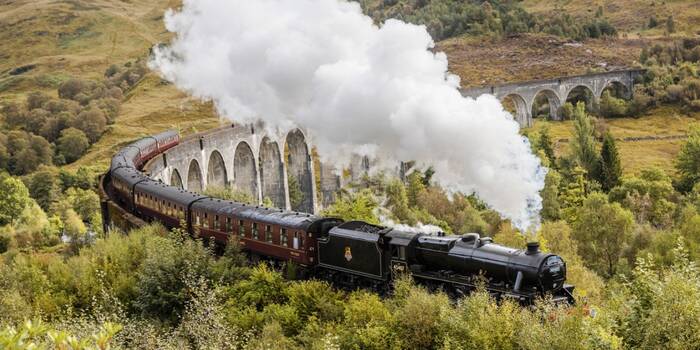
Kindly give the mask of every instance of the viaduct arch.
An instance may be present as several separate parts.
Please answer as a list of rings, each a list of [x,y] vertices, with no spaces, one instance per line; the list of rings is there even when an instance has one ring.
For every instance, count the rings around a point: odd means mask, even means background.
[[[635,80],[645,71],[641,69],[622,70],[543,80],[531,81],[464,89],[461,90],[462,95],[475,98],[484,94],[490,94],[502,101],[511,99],[515,108],[515,120],[523,127],[533,126],[533,107],[537,98],[544,95],[549,105],[549,114],[551,119],[560,121],[559,108],[571,97],[574,90],[582,89],[590,93],[590,98],[587,103],[597,105],[606,88],[613,88],[621,92],[622,97],[631,99]]]
[[[254,125],[241,125],[235,124],[182,138],[180,144],[155,157],[146,164],[144,169],[152,178],[177,187],[200,193],[211,187],[228,187],[247,193],[259,204],[270,201],[274,207],[282,209],[316,213],[334,201],[334,195],[340,188],[340,172],[329,165],[317,162],[311,155],[313,146],[303,129],[276,131],[267,130],[261,123]],[[292,193],[297,195],[290,199],[290,181],[292,181]],[[314,168],[321,168],[320,173],[315,173]]]

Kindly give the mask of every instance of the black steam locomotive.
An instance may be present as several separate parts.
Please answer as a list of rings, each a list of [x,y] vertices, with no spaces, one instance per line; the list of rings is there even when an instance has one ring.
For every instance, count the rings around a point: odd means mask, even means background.
[[[397,274],[409,274],[418,282],[436,289],[441,289],[456,297],[463,296],[481,284],[496,298],[512,298],[524,304],[532,303],[538,297],[549,296],[556,302],[574,303],[573,286],[566,284],[566,264],[559,256],[540,251],[537,243],[529,243],[526,249],[513,249],[493,243],[491,238],[472,233],[460,236],[438,236],[415,232],[407,232],[356,221],[346,222],[333,218],[324,218],[308,214],[272,209],[212,198],[163,184],[144,175],[140,169],[149,159],[180,143],[177,132],[170,131],[142,139],[124,148],[113,157],[108,177],[107,192],[112,200],[134,215],[146,221],[159,221],[169,228],[178,227],[184,222],[190,234],[211,239],[224,246],[234,235],[251,258],[283,263],[294,263],[304,276],[329,280],[338,286],[352,289],[359,287],[386,292]]]

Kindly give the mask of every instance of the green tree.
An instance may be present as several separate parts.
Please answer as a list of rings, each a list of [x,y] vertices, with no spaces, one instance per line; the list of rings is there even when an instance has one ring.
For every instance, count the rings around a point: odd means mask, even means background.
[[[560,197],[563,209],[562,210],[563,217],[567,222],[571,223],[575,221],[578,213],[578,209],[583,203],[587,194],[587,186],[585,176],[586,170],[576,165],[571,175],[572,177]]]
[[[375,216],[375,211],[378,206],[378,204],[369,190],[364,190],[357,193],[340,196],[333,205],[323,211],[323,216],[335,217],[347,220],[359,220],[374,224],[379,224],[379,219]]]
[[[679,190],[686,192],[690,191],[700,178],[700,125],[695,125],[690,128],[687,141],[683,144],[676,160],[675,166],[680,178],[678,184]]]
[[[610,132],[607,132],[604,137],[603,144],[601,150],[601,158],[600,156],[601,164],[600,166],[601,170],[601,177],[599,180],[604,190],[608,191],[619,184],[622,176],[622,168],[618,152],[614,138]]]
[[[595,132],[591,118],[586,112],[585,103],[579,102],[574,111],[574,129],[572,133],[571,150],[572,156],[580,166],[584,168],[588,175],[589,179],[595,179],[599,171],[599,161],[598,152],[596,151]]]
[[[288,173],[287,180],[288,178],[288,184],[289,196],[290,204],[292,208],[296,208],[300,207],[304,200],[304,194],[302,190],[299,182],[294,174]]]
[[[537,149],[541,150],[549,161],[550,167],[556,167],[556,156],[554,150],[553,142],[550,135],[548,126],[543,126],[539,132],[539,137],[537,141]]]
[[[599,193],[593,193],[587,197],[579,211],[573,225],[573,236],[578,242],[579,255],[583,258],[588,267],[605,276],[610,277],[615,274],[618,262],[622,256],[623,251],[631,236],[634,225],[633,215],[618,203],[609,203],[606,195]]]
[[[27,188],[22,181],[17,178],[4,174],[0,174],[0,224],[4,224],[13,223],[31,203],[31,199]]]
[[[561,180],[561,175],[556,170],[550,169],[545,178],[545,185],[541,193],[543,201],[543,207],[541,213],[543,219],[551,221],[557,220],[561,218],[561,204],[559,200],[559,191]]]
[[[27,186],[31,197],[35,199],[39,205],[44,211],[49,212],[54,204],[58,201],[61,191],[58,179],[58,173],[55,168],[47,167],[42,167],[27,178]]]
[[[628,108],[627,103],[624,99],[613,97],[610,91],[606,90],[601,97],[599,108],[599,112],[601,116],[608,118],[614,118],[623,117],[628,115]]]
[[[678,199],[678,195],[673,187],[671,179],[663,170],[656,168],[646,168],[641,171],[639,176],[627,177],[623,178],[620,185],[612,189],[609,195],[611,200],[618,202],[633,212],[638,222],[642,223],[648,222],[657,227],[669,227],[673,222],[673,217]]]
[[[66,163],[71,163],[80,158],[89,147],[89,140],[83,131],[72,127],[61,131],[61,135],[57,141],[57,150],[65,159]]]

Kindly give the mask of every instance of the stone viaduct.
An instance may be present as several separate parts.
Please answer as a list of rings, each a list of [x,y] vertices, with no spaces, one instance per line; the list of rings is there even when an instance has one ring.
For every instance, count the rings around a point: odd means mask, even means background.
[[[533,125],[533,107],[537,98],[544,96],[548,102],[551,119],[560,120],[559,108],[569,99],[574,91],[581,92],[590,97],[585,103],[597,105],[605,89],[611,87],[623,92],[623,97],[628,99],[632,97],[634,83],[636,78],[642,74],[645,70],[637,69],[630,69],[558,78],[554,79],[512,83],[465,89],[461,90],[462,95],[476,98],[483,94],[492,94],[502,101],[509,99],[513,102],[515,109],[515,118],[522,127],[528,127]]]
[[[260,124],[254,125],[232,124],[228,126],[182,138],[179,145],[150,160],[143,169],[153,178],[170,185],[196,192],[201,192],[209,186],[232,187],[249,194],[260,204],[266,198],[270,199],[275,207],[302,212],[315,213],[333,201],[334,194],[340,187],[341,178],[333,167],[318,163],[312,155],[312,146],[305,132],[299,128],[283,132],[270,132]],[[290,179],[294,179],[302,194],[302,199],[295,204],[290,201]]]

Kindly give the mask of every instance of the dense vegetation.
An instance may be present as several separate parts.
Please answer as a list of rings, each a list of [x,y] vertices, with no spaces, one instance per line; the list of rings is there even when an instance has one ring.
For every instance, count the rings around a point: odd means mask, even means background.
[[[473,1],[447,0],[359,0],[365,12],[379,22],[394,18],[426,26],[429,32],[436,41],[465,34],[470,35],[505,36],[531,32],[540,32],[578,40],[616,35],[617,31],[604,17],[602,8],[599,8],[594,17],[582,19],[571,16],[565,13],[549,16],[537,17],[527,12],[517,1],[505,0]]]
[[[3,221],[3,252],[0,261],[0,321],[0,344],[35,344],[53,346],[81,341],[85,348],[99,343],[128,348],[340,348],[344,349],[389,348],[559,348],[574,349],[661,348],[692,348],[700,346],[700,273],[696,265],[700,255],[700,184],[700,128],[694,129],[677,159],[678,176],[672,177],[653,167],[631,177],[622,176],[614,136],[600,134],[582,103],[575,108],[571,153],[555,155],[546,128],[530,135],[534,149],[549,167],[544,195],[543,226],[531,236],[521,235],[473,195],[454,194],[451,198],[432,178],[434,171],[413,169],[403,181],[379,174],[367,177],[340,193],[338,200],[325,214],[372,222],[416,225],[432,224],[449,233],[477,232],[494,236],[497,242],[512,246],[523,246],[527,240],[538,239],[545,249],[562,255],[567,260],[570,282],[576,285],[577,306],[568,308],[551,305],[544,300],[534,308],[523,308],[507,301],[498,303],[482,291],[453,303],[439,291],[427,291],[406,278],[397,283],[392,294],[384,299],[364,291],[342,292],[320,281],[295,281],[284,278],[295,276],[294,265],[277,272],[264,263],[249,267],[234,240],[221,257],[216,257],[203,241],[190,239],[180,231],[168,232],[156,225],[124,234],[70,236],[70,243],[59,243],[54,228],[59,222],[67,228],[96,213],[95,200],[80,186],[93,186],[89,176],[41,170],[23,182],[7,174],[0,183],[0,217]],[[44,183],[50,178],[68,199],[53,201]],[[211,189],[219,195],[239,198],[235,190]],[[46,206],[49,218],[37,220]]]
[[[68,79],[59,85],[56,98],[39,91],[29,93],[24,104],[11,103],[4,106],[0,111],[3,122],[0,132],[0,168],[16,175],[25,175],[33,172],[43,165],[62,165],[73,162],[81,157],[93,143],[97,141],[109,125],[113,123],[119,112],[124,93],[140,80],[146,72],[146,68],[142,62],[129,63],[121,67],[114,65],[106,69],[104,81],[95,81],[76,79]]]

